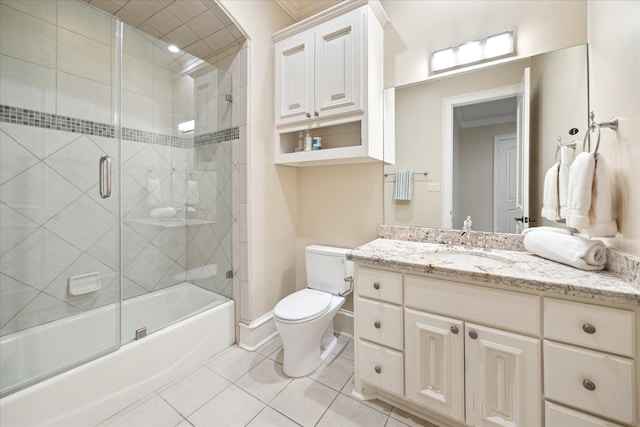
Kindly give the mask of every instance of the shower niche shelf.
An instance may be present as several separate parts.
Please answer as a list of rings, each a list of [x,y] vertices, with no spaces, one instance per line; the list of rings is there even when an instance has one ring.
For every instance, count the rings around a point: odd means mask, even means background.
[[[148,218],[142,218],[140,219],[125,219],[124,222],[131,224],[139,224],[158,227],[167,228],[171,228],[191,226],[195,226],[207,224],[214,224],[215,222],[201,219],[183,218],[158,219]]]

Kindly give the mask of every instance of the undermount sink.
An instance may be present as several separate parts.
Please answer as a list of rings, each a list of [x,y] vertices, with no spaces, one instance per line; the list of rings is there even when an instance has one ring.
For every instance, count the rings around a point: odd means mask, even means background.
[[[427,255],[429,257],[438,260],[449,261],[456,264],[470,265],[472,266],[495,267],[499,267],[512,265],[514,261],[512,261],[494,256],[474,254],[472,253],[448,252],[438,252]]]

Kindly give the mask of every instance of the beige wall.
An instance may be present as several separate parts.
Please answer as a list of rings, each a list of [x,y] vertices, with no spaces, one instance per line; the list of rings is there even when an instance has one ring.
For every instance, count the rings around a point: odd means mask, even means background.
[[[640,257],[640,23],[640,1],[588,1],[590,107],[595,112],[597,121],[606,121],[612,116],[619,117],[620,124],[617,131],[603,129],[600,151],[608,159],[615,183],[616,191],[619,235],[606,243]]]
[[[391,20],[385,29],[385,87],[393,87],[423,80],[428,77],[428,56],[430,52],[509,30],[515,30],[518,56],[527,57],[561,48],[585,43],[587,39],[587,1],[541,1],[527,0],[493,1],[461,0],[456,1],[442,0],[381,0],[382,5]]]
[[[379,162],[358,164],[300,168],[298,172],[298,226],[296,250],[297,258],[297,289],[303,288],[306,283],[305,275],[304,246],[311,244],[319,244],[349,248],[354,248],[376,238],[378,225],[383,223],[381,202],[382,186],[382,166]],[[352,310],[352,304],[349,298],[343,308]]]
[[[295,280],[295,247],[297,219],[297,172],[295,168],[276,167],[273,162],[273,139],[275,130],[274,109],[274,75],[272,33],[293,23],[292,19],[274,2],[257,0],[234,1],[230,0],[221,0],[222,5],[248,37],[250,43],[248,81],[249,88],[248,137],[248,165],[246,189],[241,187],[238,192],[249,203],[248,228],[248,242],[241,245],[241,251],[248,251],[242,259],[247,259],[247,266],[241,269],[249,275],[240,279],[249,285],[249,289],[241,289],[241,305],[245,305],[248,319],[255,320],[271,310],[277,301],[292,291]]]

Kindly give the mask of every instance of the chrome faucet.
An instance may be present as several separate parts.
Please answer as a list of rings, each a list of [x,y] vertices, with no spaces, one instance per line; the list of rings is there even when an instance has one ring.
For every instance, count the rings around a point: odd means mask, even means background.
[[[463,227],[461,231],[461,236],[463,235],[465,236],[465,240],[464,247],[468,249],[470,249],[473,247],[471,243],[471,231],[472,221],[470,216],[467,216],[467,218],[463,223]]]

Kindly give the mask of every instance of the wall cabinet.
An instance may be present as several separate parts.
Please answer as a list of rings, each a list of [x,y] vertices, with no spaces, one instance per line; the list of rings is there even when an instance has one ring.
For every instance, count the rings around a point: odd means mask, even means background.
[[[282,125],[331,118],[338,115],[362,112],[362,70],[364,66],[363,43],[363,11],[356,10],[328,21],[315,28],[289,38],[275,44],[277,85],[278,111],[275,125]]]
[[[373,268],[356,262],[355,302],[355,395],[362,398],[379,398],[437,424],[477,426],[547,426],[551,427],[636,425],[638,387],[635,360],[637,349],[636,336],[637,323],[635,311],[546,297],[543,293],[525,293],[445,280],[401,271]]]
[[[383,160],[385,150],[383,135],[382,27],[386,24],[386,16],[378,1],[356,1],[343,3],[313,17],[274,34],[275,68],[275,108],[276,114],[275,163],[298,166]],[[299,133],[308,131],[322,138],[322,150],[312,151],[297,151]]]

